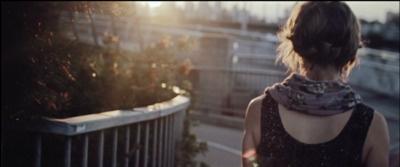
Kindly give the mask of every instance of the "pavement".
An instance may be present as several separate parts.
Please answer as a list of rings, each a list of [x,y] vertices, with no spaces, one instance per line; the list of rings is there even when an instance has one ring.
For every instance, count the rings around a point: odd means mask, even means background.
[[[221,126],[217,126],[213,124],[202,123],[198,126],[191,128],[191,132],[196,134],[199,141],[203,141],[207,142],[208,146],[208,152],[204,155],[198,155],[197,158],[198,161],[201,161],[207,164],[211,167],[241,167],[241,147],[242,141],[243,131],[238,129]]]
[[[212,112],[205,113],[200,111],[196,111],[191,114],[192,119],[200,121],[200,125],[191,127],[192,134],[195,133],[199,141],[204,141],[208,143],[209,151],[204,155],[198,155],[197,160],[204,162],[212,167],[241,167],[241,149],[243,130],[244,118],[212,114]],[[360,95],[364,101],[365,104],[370,106],[385,116],[388,126],[391,144],[391,151],[390,162],[395,164],[389,167],[399,167],[399,121],[399,99],[388,97],[384,95],[368,91],[361,88],[353,87]]]

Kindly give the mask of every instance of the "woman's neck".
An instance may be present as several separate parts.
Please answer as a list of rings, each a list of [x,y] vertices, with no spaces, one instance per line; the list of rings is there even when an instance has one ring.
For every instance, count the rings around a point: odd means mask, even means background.
[[[310,70],[302,70],[300,74],[312,80],[319,81],[327,81],[336,80],[340,79],[340,75],[337,69],[331,66],[327,66],[323,67],[318,65],[314,65],[314,67]]]

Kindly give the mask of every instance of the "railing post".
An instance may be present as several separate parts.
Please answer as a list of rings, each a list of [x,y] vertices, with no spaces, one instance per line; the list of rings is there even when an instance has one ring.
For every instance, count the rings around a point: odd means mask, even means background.
[[[138,167],[139,166],[140,154],[140,149],[138,148],[134,148],[136,149],[135,154],[136,154],[135,157],[135,167]],[[140,144],[140,123],[137,124],[136,138],[136,142],[139,146]]]
[[[34,163],[34,167],[40,167],[41,165],[41,155],[42,139],[41,134],[37,133],[39,134],[36,134],[35,143],[36,147],[35,148],[35,154]]]
[[[103,167],[103,160],[104,144],[104,132],[105,131],[101,130],[99,136],[99,142],[98,149],[99,147],[98,156],[98,167]]]
[[[172,114],[170,117],[170,166],[173,166],[175,154],[175,143],[174,128],[174,115],[176,114]]]
[[[145,131],[145,137],[144,141],[145,139],[144,143],[145,141],[144,154],[144,160],[143,167],[147,167],[148,165],[148,150],[149,146],[148,148],[149,132],[149,121],[146,122]]]
[[[82,167],[87,167],[88,161],[88,143],[89,145],[88,140],[89,142],[88,134],[84,134],[84,139],[83,148],[82,163]]]
[[[154,121],[154,128],[153,133],[154,131],[153,141],[153,145],[152,160],[152,167],[156,167],[156,162],[157,162],[156,158],[158,157],[156,157],[157,153],[156,155],[157,149],[157,136],[158,126],[157,128],[158,124],[158,120],[156,118]]]
[[[174,164],[172,165],[176,166],[180,165],[178,163],[180,162],[175,161],[178,158],[175,158],[176,157],[180,155],[180,149],[177,147],[179,142],[181,142],[181,134],[182,130],[181,121],[181,112],[183,111],[180,111],[175,114],[174,123],[174,131],[175,131],[174,135],[175,139],[174,150],[175,157],[174,158]]]
[[[124,164],[125,167],[128,167],[129,163],[129,151],[130,135],[130,126],[128,126],[130,125],[126,126],[126,140],[125,145]]]
[[[163,150],[162,147],[163,149],[163,135],[164,127],[163,129],[164,125],[163,127],[164,123],[164,118],[160,118],[160,128],[159,143],[159,149],[158,154],[159,152],[158,159],[158,166],[162,166],[162,162],[163,158],[162,154],[161,154]]]
[[[65,149],[64,162],[64,166],[66,167],[70,167],[71,165],[70,161],[71,163],[71,137],[69,136],[66,137]]]
[[[118,129],[116,128],[114,128],[113,135],[112,150],[112,167],[116,167],[117,165],[117,152],[118,136]]]
[[[169,144],[168,138],[169,130],[169,121],[168,116],[166,116],[165,125],[165,129],[164,142],[165,140],[164,149],[164,153],[167,153]],[[166,154],[164,154],[163,159],[164,164],[168,165],[168,155]]]

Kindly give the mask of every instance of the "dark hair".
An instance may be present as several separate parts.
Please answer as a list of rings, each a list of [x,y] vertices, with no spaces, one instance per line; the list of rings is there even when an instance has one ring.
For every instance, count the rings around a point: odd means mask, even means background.
[[[360,34],[360,23],[346,3],[334,1],[315,1],[296,4],[290,16],[285,24],[278,33],[281,42],[278,48],[278,55],[277,62],[281,59],[284,64],[288,66],[290,71],[294,72],[298,70],[301,61],[307,61],[308,63],[322,65],[332,65],[340,71],[343,79],[348,76],[349,72],[358,60],[356,54],[358,49],[362,44]],[[346,76],[342,73],[346,70]]]

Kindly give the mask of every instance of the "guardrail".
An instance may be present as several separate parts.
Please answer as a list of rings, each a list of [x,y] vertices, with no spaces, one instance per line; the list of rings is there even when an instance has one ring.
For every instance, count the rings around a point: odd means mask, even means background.
[[[189,98],[179,95],[171,100],[145,107],[135,108],[132,110],[118,110],[62,119],[47,118],[43,120],[35,122],[17,122],[9,127],[22,133],[31,132],[33,138],[21,139],[28,141],[33,141],[34,147],[23,147],[22,150],[14,150],[19,146],[12,146],[7,143],[4,147],[12,149],[20,154],[31,151],[34,154],[33,159],[21,159],[21,157],[9,157],[4,160],[11,164],[18,164],[18,162],[13,162],[19,159],[30,166],[38,167],[45,166],[62,166],[67,167],[74,166],[80,166],[84,167],[91,166],[112,166],[110,167],[122,166],[126,167],[131,166],[155,166],[174,166],[177,151],[176,144],[181,140],[185,111],[189,104]],[[32,148],[35,150],[29,150],[28,148]]]

